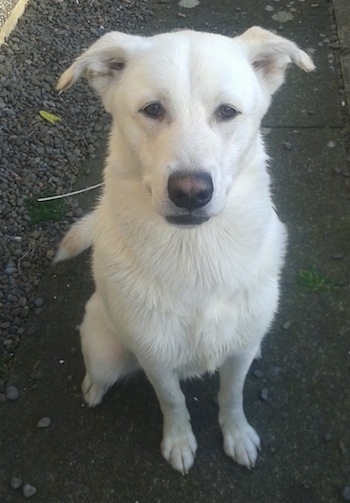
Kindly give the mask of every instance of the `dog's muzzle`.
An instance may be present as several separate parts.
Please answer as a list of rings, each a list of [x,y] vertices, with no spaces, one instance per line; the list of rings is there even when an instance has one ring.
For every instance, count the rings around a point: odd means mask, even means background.
[[[169,223],[174,225],[189,226],[197,226],[202,224],[210,219],[210,217],[203,217],[194,215],[189,213],[189,214],[184,215],[172,216],[167,216],[166,219]]]
[[[168,181],[168,193],[170,201],[178,208],[182,210],[187,210],[188,213],[171,215],[166,217],[168,222],[177,225],[199,225],[207,221],[210,217],[203,215],[197,213],[208,204],[212,198],[214,190],[212,178],[207,172],[194,172],[178,171],[170,175]]]

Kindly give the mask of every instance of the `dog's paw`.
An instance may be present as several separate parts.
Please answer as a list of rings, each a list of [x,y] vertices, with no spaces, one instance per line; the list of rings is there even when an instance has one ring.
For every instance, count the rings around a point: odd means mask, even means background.
[[[189,431],[179,435],[172,433],[164,435],[161,447],[162,455],[174,469],[180,472],[184,475],[188,473],[194,462],[195,455],[197,448],[197,443],[194,434],[189,426]]]
[[[82,383],[82,390],[84,399],[89,406],[93,407],[101,403],[103,396],[105,392],[104,387],[97,384],[92,381],[90,376],[87,372]]]
[[[224,442],[224,452],[239,464],[250,469],[254,467],[258,456],[258,450],[260,450],[260,439],[255,430],[251,427],[247,421],[244,422],[238,426],[231,417],[230,419],[223,421],[221,425]]]

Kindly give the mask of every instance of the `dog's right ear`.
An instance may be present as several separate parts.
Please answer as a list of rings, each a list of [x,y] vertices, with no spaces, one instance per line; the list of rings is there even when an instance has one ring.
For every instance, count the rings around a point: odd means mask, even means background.
[[[236,39],[244,48],[251,64],[259,80],[263,87],[270,96],[280,87],[284,80],[286,70],[289,63],[293,62],[300,68],[306,72],[312,72],[315,68],[312,59],[293,42],[285,38],[254,25]]]
[[[103,97],[112,82],[119,78],[128,60],[141,39],[141,37],[126,34],[119,32],[112,32],[103,36],[82,54],[76,60],[61,76],[57,85],[57,90],[64,90],[70,87],[77,80],[82,76],[86,77],[93,88]]]

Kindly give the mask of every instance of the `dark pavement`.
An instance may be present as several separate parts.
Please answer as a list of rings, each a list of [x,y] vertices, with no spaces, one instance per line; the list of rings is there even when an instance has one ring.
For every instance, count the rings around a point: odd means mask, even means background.
[[[341,15],[335,20],[332,3],[324,0],[305,1],[203,0],[193,9],[179,7],[177,1],[149,1],[155,15],[144,27],[145,34],[185,27],[234,35],[255,24],[278,31],[312,53],[317,70],[309,76],[294,68],[289,71],[286,84],[276,96],[264,124],[265,141],[270,155],[274,197],[279,214],[289,228],[289,247],[282,283],[280,310],[270,334],[266,337],[261,361],[255,363],[246,381],[245,400],[247,416],[262,438],[262,450],[255,469],[249,471],[238,466],[224,455],[217,417],[217,375],[184,384],[186,396],[199,446],[195,463],[189,474],[184,477],[173,471],[160,455],[162,418],[153,390],[142,374],[112,388],[100,406],[92,410],[85,406],[80,391],[80,383],[84,373],[77,327],[82,318],[85,303],[93,289],[88,254],[47,270],[40,284],[38,294],[45,302],[43,312],[39,316],[31,315],[15,359],[14,370],[9,382],[20,389],[20,399],[0,404],[0,503],[23,501],[22,489],[10,489],[10,479],[15,474],[38,490],[31,500],[44,503],[176,503],[180,502],[201,503],[334,503],[345,501],[342,492],[350,483],[350,189],[349,180],[349,114],[343,89],[350,83],[342,80],[338,55],[342,56],[343,71],[346,67],[346,45],[338,51],[336,27],[341,35],[341,44],[348,44],[350,26],[343,23],[350,14],[350,5],[347,0],[338,0],[335,4]],[[100,180],[101,162],[95,161],[89,176],[81,175],[78,185],[82,187]],[[97,193],[81,196],[81,206],[88,210]],[[37,428],[37,422],[47,416],[52,420],[48,428]]]

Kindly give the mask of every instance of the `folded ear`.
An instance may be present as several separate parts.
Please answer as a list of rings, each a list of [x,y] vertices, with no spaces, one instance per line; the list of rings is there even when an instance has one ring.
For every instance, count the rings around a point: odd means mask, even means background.
[[[236,39],[243,47],[259,79],[269,94],[271,95],[283,84],[286,69],[289,63],[293,62],[304,71],[309,72],[315,69],[312,59],[294,43],[287,39],[276,35],[271,32],[256,26],[249,29]]]
[[[57,90],[64,90],[70,87],[77,80],[82,76],[86,77],[93,88],[103,97],[112,82],[119,78],[127,62],[142,37],[133,36],[118,32],[112,32],[103,36],[82,54],[76,60],[61,76],[57,85]]]

